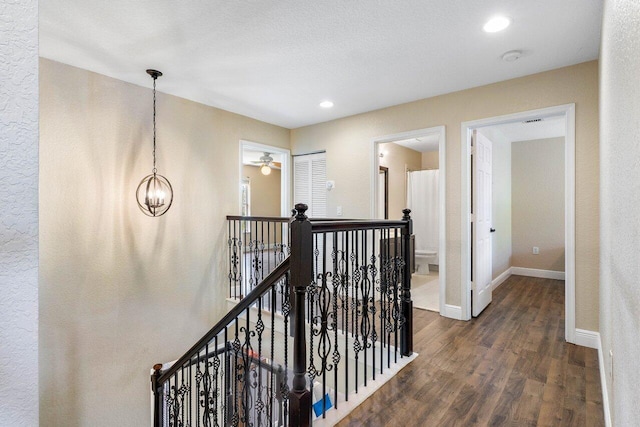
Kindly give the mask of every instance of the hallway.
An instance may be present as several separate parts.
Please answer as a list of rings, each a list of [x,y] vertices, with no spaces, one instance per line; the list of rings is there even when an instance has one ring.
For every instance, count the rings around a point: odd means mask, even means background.
[[[493,301],[479,318],[466,322],[451,320],[432,312],[414,309],[414,349],[420,356],[341,422],[339,426],[461,426],[480,425],[603,426],[604,422],[597,350],[564,343],[564,281],[512,276],[493,292]]]

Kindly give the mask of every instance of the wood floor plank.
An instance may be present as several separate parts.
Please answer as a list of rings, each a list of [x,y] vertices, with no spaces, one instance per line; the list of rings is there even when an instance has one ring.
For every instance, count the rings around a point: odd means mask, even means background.
[[[465,323],[445,318],[436,313],[420,310],[414,310],[414,349],[420,356],[343,420],[338,426],[486,426],[490,425],[545,426],[604,426],[597,351],[565,343],[564,323],[564,281],[512,276],[494,292],[493,301],[479,317]]]

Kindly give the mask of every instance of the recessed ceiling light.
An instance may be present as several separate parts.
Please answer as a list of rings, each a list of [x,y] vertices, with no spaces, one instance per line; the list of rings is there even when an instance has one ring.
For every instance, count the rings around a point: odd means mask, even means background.
[[[505,29],[510,25],[511,21],[508,17],[502,16],[497,16],[492,18],[483,26],[483,30],[486,32],[492,33],[501,31]]]
[[[327,108],[325,109],[331,108],[335,105],[334,104],[332,101],[327,100],[322,102],[318,105],[322,108]]]

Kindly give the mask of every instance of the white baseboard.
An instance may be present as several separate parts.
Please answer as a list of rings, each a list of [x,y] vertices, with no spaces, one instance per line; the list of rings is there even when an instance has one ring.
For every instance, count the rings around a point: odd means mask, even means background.
[[[439,313],[444,317],[451,318],[457,320],[462,320],[462,311],[460,306],[456,306],[447,304],[445,304],[445,308],[444,312]]]
[[[558,280],[565,280],[565,272],[559,271],[545,270],[528,268],[518,267],[511,267],[511,274],[531,277],[544,278]]]
[[[602,342],[600,334],[596,332],[598,341],[598,355],[600,376],[602,393],[602,400],[604,415],[605,427],[611,427],[612,425],[611,415],[609,402],[605,368],[604,363],[604,356],[603,358],[604,351],[602,347]]]
[[[575,340],[574,344],[590,348],[597,349],[599,346],[599,333],[597,332],[575,328]]]
[[[496,278],[492,280],[492,289],[494,290],[505,281],[513,274],[512,271],[512,267],[510,267],[507,269],[497,277]]]

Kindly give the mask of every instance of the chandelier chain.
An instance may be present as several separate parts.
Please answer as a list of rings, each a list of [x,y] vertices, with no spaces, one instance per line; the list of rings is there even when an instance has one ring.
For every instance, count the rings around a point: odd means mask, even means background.
[[[156,166],[156,81],[157,77],[153,75],[153,172],[155,175],[157,171]]]

